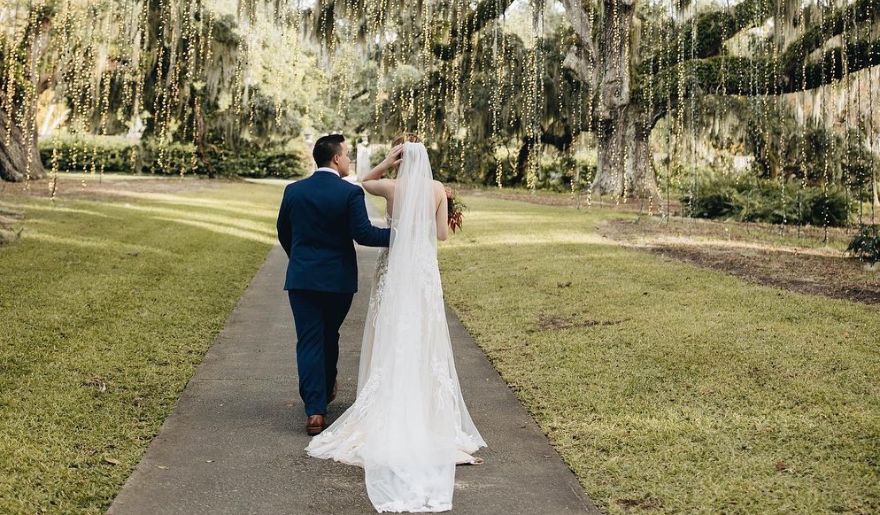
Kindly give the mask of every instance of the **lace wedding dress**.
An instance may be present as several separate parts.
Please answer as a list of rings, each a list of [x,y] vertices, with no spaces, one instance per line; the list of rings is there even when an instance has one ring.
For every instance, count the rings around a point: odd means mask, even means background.
[[[309,455],[363,467],[368,495],[377,512],[435,512],[451,510],[456,464],[474,463],[478,460],[470,454],[487,445],[473,423],[463,399],[454,363],[444,306],[436,250],[436,228],[432,177],[426,149],[421,143],[406,143],[395,192],[394,214],[390,219],[392,238],[390,249],[381,251],[375,272],[362,344],[356,400],[353,405],[326,429],[312,439],[306,450]]]

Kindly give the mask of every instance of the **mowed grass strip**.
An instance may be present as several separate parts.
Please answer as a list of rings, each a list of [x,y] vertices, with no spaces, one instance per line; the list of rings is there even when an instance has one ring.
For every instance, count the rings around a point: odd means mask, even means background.
[[[183,193],[144,194],[99,201],[33,198],[7,195],[0,202],[26,212],[21,241],[0,248],[0,474],[0,513],[103,513],[172,409],[182,390],[275,240],[274,223],[282,187],[243,183],[221,183],[215,187]]]
[[[463,230],[439,247],[445,296],[484,351],[554,443],[591,498],[606,512],[807,513],[879,513],[880,509],[880,316],[877,307],[783,291],[745,282],[725,274],[615,245],[595,234],[596,225],[603,219],[633,216],[600,209],[576,210],[468,196]]]

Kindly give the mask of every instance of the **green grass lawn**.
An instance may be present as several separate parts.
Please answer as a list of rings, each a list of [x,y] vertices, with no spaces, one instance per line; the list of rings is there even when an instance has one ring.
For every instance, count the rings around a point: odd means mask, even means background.
[[[778,290],[741,281],[725,274],[614,245],[596,235],[595,226],[603,219],[636,215],[597,209],[577,210],[467,196],[464,230],[440,246],[445,295],[470,332],[539,423],[601,510],[613,513],[629,511],[739,513],[879,513],[880,504],[880,315],[876,307]]]
[[[880,320],[877,308],[759,287],[721,274],[616,246],[596,235],[595,225],[605,218],[635,216],[596,209],[582,211],[468,196],[464,230],[440,246],[446,298],[549,436],[596,503],[609,512],[636,510],[692,512],[880,512],[880,353],[877,348]],[[282,186],[218,183],[209,189],[179,193],[137,193],[111,200],[49,200],[7,194],[0,203],[26,212],[22,241],[0,248],[0,513],[99,513],[105,510],[172,409],[180,393],[275,239],[274,222]]]
[[[20,196],[4,196],[0,202],[26,212],[21,241],[0,248],[0,320],[0,513],[103,513],[174,406],[177,398],[275,240],[274,224],[282,187],[240,183],[216,183],[216,187],[184,193],[142,193],[112,201],[50,200]]]

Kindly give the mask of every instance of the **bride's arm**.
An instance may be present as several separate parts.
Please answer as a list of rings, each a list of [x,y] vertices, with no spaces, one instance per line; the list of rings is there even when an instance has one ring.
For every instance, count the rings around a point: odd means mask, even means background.
[[[448,237],[448,201],[445,188],[441,182],[434,181],[435,196],[439,194],[440,200],[436,212],[436,225],[437,239],[444,242]]]
[[[362,182],[362,186],[368,193],[382,197],[388,200],[389,195],[393,190],[393,181],[390,179],[374,179]]]
[[[393,147],[386,158],[363,177],[362,184],[365,190],[371,194],[381,196],[387,199],[393,191],[393,182],[389,179],[383,179],[382,176],[391,168],[397,166],[400,162],[400,156],[403,150],[403,144]]]

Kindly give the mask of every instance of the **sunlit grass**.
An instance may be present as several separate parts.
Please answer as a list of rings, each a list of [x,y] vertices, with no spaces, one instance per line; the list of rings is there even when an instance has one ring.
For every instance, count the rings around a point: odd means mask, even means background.
[[[228,197],[221,192],[217,192],[218,198],[204,198],[192,193],[184,193],[177,195],[160,193],[138,192],[124,192],[115,194],[128,198],[152,201],[182,206],[192,207],[199,206],[220,209],[226,213],[244,215],[251,217],[271,218],[277,216],[277,209],[273,206],[260,205],[250,201],[243,201]],[[260,185],[256,187],[274,187]]]
[[[234,236],[234,237],[247,239],[269,245],[274,244],[277,239],[270,231],[262,231],[225,226],[220,224],[187,219],[163,217],[152,217],[156,220],[182,224],[207,230],[218,234]]]
[[[583,211],[591,211],[611,213],[642,212],[642,221],[646,227],[662,225],[664,233],[683,235],[694,239],[714,233],[724,239],[733,241],[742,240],[769,245],[816,249],[823,254],[840,253],[846,249],[853,235],[853,228],[858,225],[859,217],[853,211],[852,228],[828,227],[827,232],[823,227],[716,220],[700,219],[678,216],[677,200],[670,209],[674,216],[664,219],[659,216],[666,206],[663,202],[653,205],[650,217],[646,216],[649,212],[647,203],[635,200],[619,201],[612,198],[593,198],[592,205],[588,204],[585,193],[575,197],[569,192],[535,191],[517,187],[500,190],[494,187],[468,187],[460,192],[493,197],[499,195],[509,196],[517,200],[549,203],[574,210],[577,205]],[[862,222],[871,223],[871,205],[864,204]]]
[[[49,232],[45,233],[40,230],[32,228],[33,225],[43,224],[42,220],[32,222],[32,225],[21,237],[25,240],[35,240],[53,245],[79,247],[104,252],[116,252],[123,251],[129,253],[137,253],[142,252],[155,253],[165,257],[173,257],[175,254],[162,248],[121,242],[99,237],[93,238],[81,236],[71,237],[67,237]]]
[[[690,513],[880,513],[880,315],[876,307],[779,290],[601,240],[594,232],[603,219],[637,216],[603,209],[578,210],[466,196],[464,230],[440,246],[445,298],[553,442],[593,500],[606,512],[644,511]],[[574,241],[562,241],[570,234],[582,234]]]
[[[130,195],[104,201],[31,198],[9,195],[2,202],[26,213],[20,241],[0,248],[0,320],[0,513],[103,513],[176,403],[180,393],[274,242],[274,220],[283,187],[240,183],[202,189],[181,195]]]

